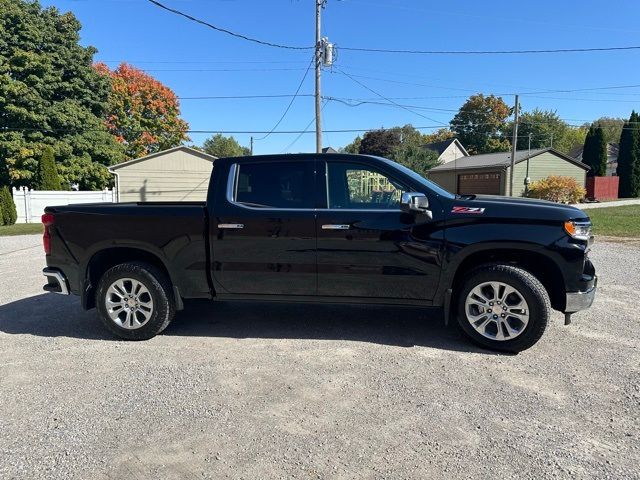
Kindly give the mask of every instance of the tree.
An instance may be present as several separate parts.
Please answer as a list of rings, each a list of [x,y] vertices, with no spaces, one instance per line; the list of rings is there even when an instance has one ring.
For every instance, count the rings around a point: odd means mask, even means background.
[[[423,176],[426,176],[429,170],[439,164],[439,157],[438,153],[432,150],[425,149],[424,146],[408,144],[406,145],[401,145],[394,150],[392,157],[395,161],[407,167]]]
[[[430,134],[423,135],[424,143],[427,144],[434,143],[447,140],[456,136],[454,132],[447,128],[441,128]]]
[[[111,165],[123,159],[123,151],[104,126],[102,118],[106,110],[110,87],[109,80],[99,75],[91,65],[96,49],[79,45],[80,24],[71,13],[62,14],[54,7],[42,8],[38,2],[27,2],[20,0],[0,0],[0,103],[0,157],[5,164],[0,170],[0,177],[7,174],[11,185],[33,186],[38,162],[37,158],[46,146],[51,146],[57,159],[70,166],[84,158],[102,165]]]
[[[356,154],[360,153],[360,149],[362,138],[358,135],[352,142],[341,149],[341,152],[346,153],[352,154]]]
[[[246,156],[251,154],[250,149],[239,144],[233,136],[226,137],[221,134],[215,134],[215,135],[205,140],[203,144],[203,151],[218,158],[231,157]]]
[[[617,175],[620,177],[619,182],[619,196],[623,198],[631,198],[640,196],[640,115],[634,111],[632,111],[629,121],[625,123],[620,136]]]
[[[569,154],[578,148],[583,146],[585,141],[588,130],[588,128],[582,127],[569,127],[560,138],[556,140],[554,137],[553,148],[565,154]]]
[[[460,141],[471,154],[481,154],[509,150],[510,146],[509,139],[504,136],[505,122],[513,110],[504,102],[502,98],[491,95],[485,97],[482,93],[470,97],[461,107],[450,123],[451,129],[456,135]]]
[[[63,190],[56,166],[53,149],[50,147],[46,147],[43,152],[38,162],[38,167],[35,177],[34,188],[38,190]]]
[[[387,158],[391,157],[395,149],[401,145],[401,133],[399,128],[392,129],[385,129],[373,130],[365,133],[362,138],[359,150],[360,154],[376,155]]]
[[[618,143],[622,132],[623,125],[625,124],[625,120],[621,118],[609,117],[600,117],[591,124],[602,127],[604,134],[606,143]]]
[[[103,77],[111,80],[111,90],[109,96],[108,109],[104,117],[108,130],[124,147],[127,158],[136,158],[180,145],[188,138],[187,134],[188,124],[180,118],[179,102],[173,91],[143,71],[125,63],[121,64],[116,70],[112,71],[104,64],[99,63],[94,67]]]
[[[607,157],[607,144],[605,138],[603,128],[591,126],[585,140],[582,159],[583,162],[591,168],[586,175],[590,176],[602,176],[606,175]]]
[[[519,116],[517,150],[524,150],[529,148],[529,134],[531,137],[531,149],[546,148],[552,146],[557,146],[557,142],[564,137],[570,126],[560,118],[555,111],[543,110],[536,109],[530,112],[524,112]],[[506,138],[512,138],[514,122],[509,122],[504,130]]]
[[[12,225],[16,223],[17,217],[17,213],[15,205],[13,201],[12,195],[7,186],[5,186],[0,188],[0,225]]]

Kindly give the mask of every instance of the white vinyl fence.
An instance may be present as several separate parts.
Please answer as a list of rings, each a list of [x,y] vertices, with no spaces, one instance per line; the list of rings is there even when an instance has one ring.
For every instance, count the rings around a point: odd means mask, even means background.
[[[99,203],[108,202],[112,203],[116,202],[116,196],[113,190],[106,189],[102,191],[42,191],[30,190],[24,187],[17,189],[13,187],[13,199],[16,206],[18,216],[17,223],[39,223],[45,207],[52,206],[87,203]]]

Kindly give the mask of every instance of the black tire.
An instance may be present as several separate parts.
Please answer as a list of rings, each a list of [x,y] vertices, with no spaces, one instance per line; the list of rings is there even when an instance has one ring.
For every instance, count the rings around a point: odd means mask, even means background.
[[[542,336],[547,326],[551,312],[551,304],[547,291],[538,279],[526,270],[515,266],[502,264],[488,264],[476,268],[465,274],[465,281],[457,296],[456,303],[456,315],[460,326],[464,332],[472,341],[481,346],[496,350],[516,353],[532,347]],[[488,338],[480,333],[473,327],[468,319],[465,304],[467,297],[476,286],[492,281],[505,283],[515,288],[528,304],[529,316],[528,322],[522,331],[512,339],[500,340]]]
[[[118,265],[111,268],[100,279],[96,293],[96,306],[100,317],[107,329],[120,338],[128,340],[147,340],[162,332],[172,320],[175,314],[175,304],[170,280],[164,272],[155,266],[140,262],[132,262]],[[143,284],[148,291],[153,303],[153,309],[149,319],[141,327],[134,329],[127,329],[119,325],[110,317],[106,303],[108,289],[115,281],[126,278],[133,279]]]

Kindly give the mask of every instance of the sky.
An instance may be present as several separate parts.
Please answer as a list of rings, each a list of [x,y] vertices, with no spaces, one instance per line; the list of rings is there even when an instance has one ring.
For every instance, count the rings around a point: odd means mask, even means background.
[[[322,15],[322,34],[338,47],[335,67],[322,69],[322,95],[339,99],[323,101],[323,146],[343,147],[359,133],[330,131],[366,129],[412,124],[427,133],[447,124],[468,96],[476,93],[499,94],[511,105],[517,92],[524,112],[536,108],[554,110],[571,124],[580,124],[603,116],[628,117],[632,109],[640,110],[640,87],[603,89],[598,88],[640,84],[640,50],[532,55],[418,55],[347,51],[340,47],[434,50],[510,50],[611,47],[640,45],[640,1],[553,0],[519,1],[507,0],[430,2],[422,0],[328,0]],[[41,4],[73,12],[82,24],[81,44],[97,47],[96,59],[114,68],[123,61],[141,68],[171,88],[180,98],[181,111],[191,130],[259,132],[272,130],[288,106],[291,98],[195,99],[186,97],[266,95],[291,95],[296,92],[311,60],[313,50],[289,50],[255,44],[213,30],[163,10],[145,0],[41,0]],[[296,46],[313,46],[315,31],[315,0],[160,0],[164,4],[234,32],[270,42]],[[254,136],[254,154],[315,151],[314,76],[309,69],[296,100],[275,131],[309,131],[304,134],[233,134],[246,147]],[[192,142],[199,145],[213,133],[191,133]],[[385,104],[362,104],[350,99],[361,99]],[[597,88],[581,92],[547,92]]]

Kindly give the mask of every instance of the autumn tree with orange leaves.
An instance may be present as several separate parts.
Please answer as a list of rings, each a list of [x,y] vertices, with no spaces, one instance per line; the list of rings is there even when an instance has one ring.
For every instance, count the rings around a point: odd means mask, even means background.
[[[104,120],[110,133],[124,146],[127,158],[136,158],[180,145],[187,139],[188,124],[181,119],[178,99],[172,90],[141,70],[124,63],[112,72],[106,64],[100,63],[95,65],[96,71],[111,78],[112,89],[109,98],[109,108]]]

